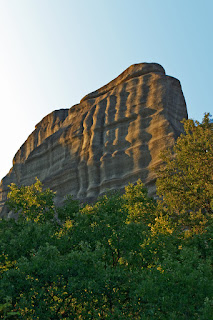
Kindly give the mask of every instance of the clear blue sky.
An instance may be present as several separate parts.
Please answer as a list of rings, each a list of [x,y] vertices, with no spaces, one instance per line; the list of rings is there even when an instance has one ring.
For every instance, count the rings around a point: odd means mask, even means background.
[[[80,101],[83,96],[105,84],[121,73],[125,69],[132,64],[142,62],[158,62],[165,68],[167,74],[178,78],[181,82],[187,104],[189,117],[201,121],[204,112],[213,112],[212,99],[213,83],[212,79],[213,71],[212,61],[213,57],[213,0],[208,0],[77,0],[0,0],[0,126],[0,148],[1,152],[0,161],[0,179],[8,172],[12,165],[13,156],[34,129],[35,125],[47,114],[56,109],[69,108]]]

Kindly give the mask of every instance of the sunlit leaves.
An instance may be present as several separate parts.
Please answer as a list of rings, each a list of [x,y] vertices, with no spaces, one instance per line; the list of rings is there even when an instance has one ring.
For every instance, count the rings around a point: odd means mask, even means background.
[[[20,218],[25,218],[23,219],[34,221],[38,223],[43,223],[50,220],[54,218],[54,203],[53,201],[54,197],[54,193],[51,189],[42,190],[42,184],[37,178],[36,181],[33,185],[29,186],[21,186],[20,188],[13,183],[10,186],[10,192],[8,195],[8,199],[7,203],[8,207],[16,213],[18,213]]]
[[[125,200],[125,204],[124,206],[128,213],[127,218],[127,223],[135,222],[135,223],[139,222],[144,224],[147,225],[153,221],[155,217],[156,204],[154,200],[152,198],[148,197],[148,193],[141,180],[138,180],[136,185],[130,184],[129,185],[125,187],[125,193],[123,196],[124,202]]]
[[[165,151],[162,155],[164,164],[158,173],[157,186],[158,195],[163,198],[164,206],[172,220],[183,229],[189,229],[194,233],[198,233],[203,231],[205,226],[212,217],[213,181],[213,126],[210,122],[209,118],[209,114],[205,114],[202,124],[192,120],[183,120],[185,133],[179,137],[173,149]]]

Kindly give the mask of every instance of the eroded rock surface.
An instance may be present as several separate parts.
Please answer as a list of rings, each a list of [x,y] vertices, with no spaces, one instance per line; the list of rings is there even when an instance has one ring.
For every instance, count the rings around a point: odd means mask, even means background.
[[[8,191],[8,185],[13,182],[19,185],[29,185],[34,183],[36,176],[48,187],[56,191],[56,203],[61,204],[65,195],[71,194],[76,198],[85,201],[95,199],[109,189],[122,188],[130,182],[135,182],[140,178],[147,186],[151,195],[155,193],[155,175],[151,169],[159,165],[159,154],[161,150],[173,145],[176,138],[182,132],[183,128],[180,122],[183,118],[187,118],[186,106],[180,83],[177,79],[166,75],[164,70],[160,65],[152,63],[143,63],[131,66],[115,79],[108,84],[84,97],[79,104],[67,109],[54,111],[48,115],[36,125],[35,129],[18,151],[13,160],[13,166],[9,173],[2,181],[0,187],[0,215],[7,215],[7,210],[4,205]]]

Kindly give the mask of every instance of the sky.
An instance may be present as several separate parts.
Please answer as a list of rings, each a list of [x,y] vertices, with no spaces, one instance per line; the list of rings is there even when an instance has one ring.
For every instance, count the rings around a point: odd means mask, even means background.
[[[12,166],[12,160],[15,154],[41,119],[46,115],[56,109],[69,108],[78,103],[87,94],[97,89],[112,80],[128,67],[133,64],[143,62],[157,62],[165,68],[167,74],[179,79],[186,100],[189,118],[201,121],[205,111],[213,113],[212,97],[213,83],[212,79],[213,71],[213,37],[212,0],[70,0],[0,0],[0,153],[0,180],[6,175]]]

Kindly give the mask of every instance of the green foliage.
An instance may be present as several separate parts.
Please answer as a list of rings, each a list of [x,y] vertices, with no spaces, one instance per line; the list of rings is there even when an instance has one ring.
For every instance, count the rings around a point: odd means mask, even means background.
[[[157,203],[147,195],[147,191],[139,180],[136,185],[128,184],[123,195],[117,192],[108,193],[93,204],[83,206],[71,197],[67,197],[63,207],[55,208],[53,202],[54,193],[48,189],[43,192],[40,180],[30,187],[19,187],[12,185],[8,203],[11,209],[21,215],[17,221],[11,219],[0,221],[0,319],[102,319],[187,320],[211,320],[213,312],[213,284],[212,280],[213,250],[213,232],[211,195],[212,143],[212,128],[207,114],[201,124],[186,120],[184,123],[186,134],[180,137],[174,149],[175,154],[169,153],[164,154],[165,169],[161,169],[158,184],[158,192],[164,198]],[[192,232],[184,232],[183,228],[191,228]],[[55,211],[60,221],[53,219]],[[205,162],[206,170],[202,167]]]
[[[123,198],[125,202],[125,206],[128,211],[128,222],[143,222],[146,226],[154,221],[156,214],[155,215],[156,210],[156,204],[154,200],[152,198],[148,197],[148,193],[146,188],[144,186],[140,179],[139,178],[136,185],[130,184],[126,187],[125,188],[125,193],[123,197]]]
[[[66,221],[67,219],[72,220],[76,213],[77,214],[79,211],[81,206],[79,201],[78,200],[74,200],[72,196],[70,195],[69,195],[65,198],[64,203],[65,204],[61,207],[57,208],[58,217],[60,220],[61,221]]]
[[[12,210],[16,213],[19,213],[19,217],[27,220],[28,221],[34,221],[38,223],[43,223],[50,220],[54,218],[54,203],[53,201],[54,197],[54,193],[51,189],[42,190],[42,184],[36,177],[36,182],[30,186],[21,186],[20,188],[13,183],[10,186],[10,192],[8,195],[8,199],[7,204],[10,210]]]
[[[158,173],[157,186],[158,195],[163,198],[164,211],[167,207],[167,211],[174,224],[182,228],[189,229],[196,233],[201,232],[212,218],[213,208],[213,126],[209,119],[209,114],[205,114],[202,123],[191,120],[183,120],[185,133],[179,137],[173,149],[165,151],[162,155],[164,164]]]
[[[152,228],[155,222],[154,216],[157,209],[154,201],[147,197],[147,193],[140,181],[135,186],[131,184],[127,187],[124,195],[115,192],[102,197],[93,205],[87,205],[81,208],[79,204],[70,198],[65,203],[64,207],[58,209],[62,215],[64,223],[59,226],[49,221],[38,223],[36,219],[18,220],[2,220],[0,224],[0,249],[2,253],[0,260],[1,266],[0,285],[0,318],[5,319],[160,319],[166,320],[175,319],[211,319],[212,311],[212,296],[213,288],[211,280],[212,274],[212,228],[210,224],[206,232],[189,238],[178,237],[174,232],[162,232]],[[145,217],[150,213],[151,217]]]

